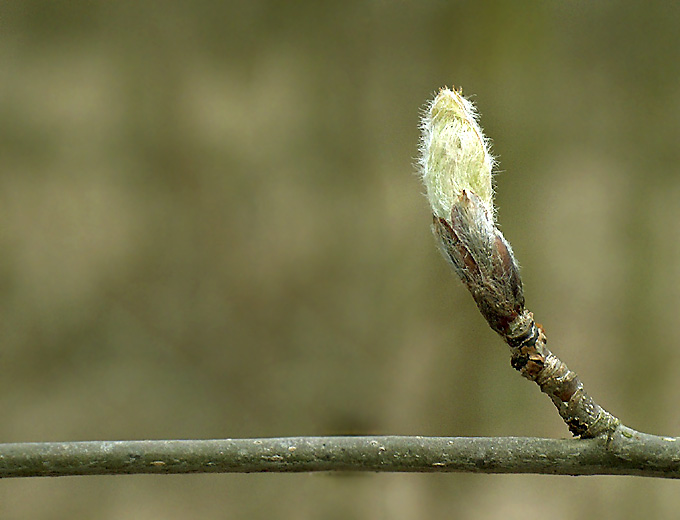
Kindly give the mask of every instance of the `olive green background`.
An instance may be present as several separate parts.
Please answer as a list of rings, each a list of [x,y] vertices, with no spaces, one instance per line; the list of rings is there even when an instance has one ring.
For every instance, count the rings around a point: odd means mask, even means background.
[[[680,7],[672,2],[272,1],[58,2],[42,1],[3,2],[0,8],[0,438],[1,442],[354,434],[569,436],[548,399],[511,369],[507,349],[483,322],[470,298],[438,253],[429,230],[430,215],[415,168],[420,110],[441,85],[460,86],[476,102],[500,163],[496,181],[500,223],[522,266],[527,303],[549,334],[549,346],[580,375],[594,398],[630,426],[652,433],[680,435],[680,329],[677,325],[680,308]],[[677,483],[641,478],[371,474],[363,475],[227,475],[84,477],[0,481],[0,518],[180,519],[189,518],[318,519],[672,518],[680,507]]]

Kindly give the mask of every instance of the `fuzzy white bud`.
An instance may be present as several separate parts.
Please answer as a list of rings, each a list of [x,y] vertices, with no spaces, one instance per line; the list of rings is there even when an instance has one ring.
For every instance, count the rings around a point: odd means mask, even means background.
[[[488,150],[488,144],[478,124],[473,104],[456,91],[443,88],[428,106],[421,125],[420,163],[422,177],[433,214],[433,231],[442,252],[471,294],[478,308],[492,329],[500,335],[512,349],[511,365],[525,377],[536,382],[544,393],[548,394],[572,433],[583,438],[601,438],[620,430],[620,421],[600,407],[585,392],[577,375],[571,371],[545,347],[546,339],[542,327],[535,323],[532,313],[526,309],[520,272],[511,247],[496,225],[493,205],[492,172],[494,162]]]
[[[421,125],[422,137],[420,148],[421,155],[420,159],[421,173],[433,214],[450,222],[453,205],[465,191],[474,193],[481,200],[492,219],[494,214],[493,203],[492,170],[495,162],[489,151],[488,141],[484,136],[478,122],[474,105],[457,91],[443,88],[428,106]]]
[[[477,121],[473,104],[456,91],[443,88],[428,107],[422,121],[421,162],[422,177],[433,214],[433,230],[444,255],[450,262],[456,273],[469,289],[480,310],[492,328],[506,338],[513,337],[517,322],[525,323],[524,298],[519,270],[511,248],[494,222],[492,178],[493,160],[488,149],[488,144]]]

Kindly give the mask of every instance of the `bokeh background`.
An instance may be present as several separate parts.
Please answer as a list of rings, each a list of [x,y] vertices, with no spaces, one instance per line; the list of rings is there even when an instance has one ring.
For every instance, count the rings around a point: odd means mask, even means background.
[[[169,438],[208,438],[366,433],[375,434],[569,436],[548,399],[510,369],[507,349],[485,324],[468,295],[437,252],[429,230],[430,216],[415,169],[420,109],[441,85],[462,86],[477,104],[501,165],[496,178],[500,225],[521,261],[528,304],[548,332],[552,348],[582,377],[591,395],[630,426],[653,433],[680,435],[680,329],[677,324],[680,307],[680,7],[673,2],[271,1],[43,1],[4,2],[0,7],[0,331],[0,438],[1,442]],[[638,478],[388,474],[382,475],[222,475],[91,477],[0,481],[0,518],[119,518],[380,519],[449,518],[674,518],[680,504],[676,483]]]

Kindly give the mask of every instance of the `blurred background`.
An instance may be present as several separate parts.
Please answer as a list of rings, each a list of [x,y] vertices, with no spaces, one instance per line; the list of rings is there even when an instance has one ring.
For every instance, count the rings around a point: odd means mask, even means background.
[[[595,399],[630,426],[652,433],[680,435],[680,328],[680,175],[680,6],[669,2],[275,1],[28,1],[0,6],[0,328],[1,332],[0,437],[1,442],[354,434],[570,436],[548,399],[511,369],[507,349],[480,317],[472,300],[440,256],[430,233],[430,215],[415,168],[421,107],[442,85],[461,87],[477,104],[500,165],[496,178],[500,225],[522,264],[527,304],[547,330],[551,348],[578,373]],[[328,519],[501,518],[674,518],[680,504],[676,483],[640,478],[374,474],[368,475],[225,475],[84,477],[0,481],[1,518],[170,518]]]

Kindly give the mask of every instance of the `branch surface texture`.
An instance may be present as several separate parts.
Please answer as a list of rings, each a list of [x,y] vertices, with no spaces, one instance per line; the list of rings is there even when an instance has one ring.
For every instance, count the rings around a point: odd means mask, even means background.
[[[529,473],[560,475],[635,475],[672,478],[680,478],[680,440],[642,434],[621,426],[611,436],[592,439],[489,438],[388,436],[306,437],[209,440],[94,441],[84,442],[0,444],[0,478],[51,476],[146,474],[241,473],[270,472],[282,473],[343,471],[366,472],[416,472]]]

